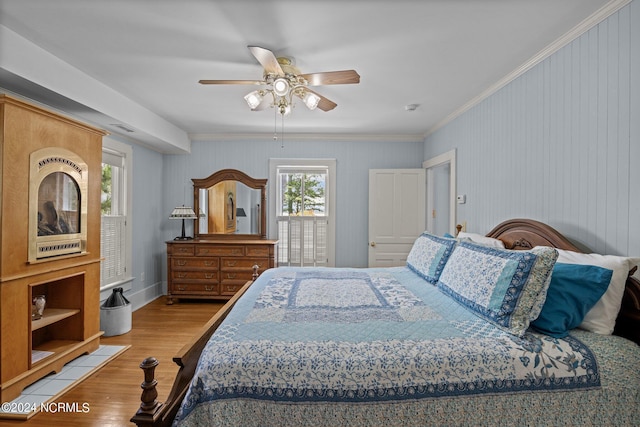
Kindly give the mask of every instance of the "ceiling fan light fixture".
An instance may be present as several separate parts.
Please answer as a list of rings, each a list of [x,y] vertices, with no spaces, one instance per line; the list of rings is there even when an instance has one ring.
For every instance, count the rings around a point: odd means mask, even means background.
[[[251,109],[252,110],[256,109],[259,106],[263,99],[263,97],[260,92],[261,91],[256,90],[251,92],[244,97],[244,98],[248,105]]]
[[[273,83],[273,90],[276,95],[281,97],[286,95],[290,92],[289,91],[290,86],[288,81],[284,78],[277,78]]]
[[[303,101],[309,110],[315,110],[318,105],[321,98],[317,95],[311,92],[307,91],[303,97]]]
[[[295,66],[292,58],[284,57],[276,57],[272,51],[258,46],[247,46],[251,53],[263,68],[262,80],[199,80],[199,84],[210,85],[230,84],[237,85],[264,85],[264,88],[250,92],[244,98],[251,110],[261,110],[266,103],[262,101],[265,96],[270,95],[273,101],[268,104],[283,116],[288,115],[295,106],[294,97],[302,99],[309,110],[319,109],[326,112],[334,109],[338,104],[307,88],[309,86],[345,84],[356,84],[360,82],[360,75],[354,70],[344,70],[301,74],[299,69]]]

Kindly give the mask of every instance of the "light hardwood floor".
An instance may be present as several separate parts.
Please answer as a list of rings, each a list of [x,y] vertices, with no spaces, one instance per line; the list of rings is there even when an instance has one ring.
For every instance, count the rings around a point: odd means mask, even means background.
[[[169,392],[178,368],[171,359],[188,340],[194,336],[209,318],[223,306],[224,302],[210,302],[184,301],[171,305],[165,305],[165,298],[161,297],[134,312],[132,316],[132,330],[124,335],[101,338],[101,344],[112,345],[132,345],[127,351],[59,398],[57,402],[89,404],[89,413],[39,413],[26,422],[0,420],[0,426],[45,427],[56,426],[75,427],[94,426],[98,427],[135,425],[128,421],[136,412],[140,404],[141,384],[143,380],[143,373],[139,366],[146,357],[153,356],[160,362],[155,371],[159,401],[164,401]]]

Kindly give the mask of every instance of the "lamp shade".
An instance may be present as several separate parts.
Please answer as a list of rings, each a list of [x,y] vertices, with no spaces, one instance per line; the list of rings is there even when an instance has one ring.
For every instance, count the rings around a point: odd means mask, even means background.
[[[172,212],[169,217],[171,219],[197,219],[197,217],[193,209],[190,207],[180,206],[182,207],[176,207]]]

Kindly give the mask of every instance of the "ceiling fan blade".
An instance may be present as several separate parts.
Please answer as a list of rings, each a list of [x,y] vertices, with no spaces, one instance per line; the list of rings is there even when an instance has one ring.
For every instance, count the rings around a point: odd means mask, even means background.
[[[253,85],[264,85],[267,83],[263,81],[249,80],[199,80],[200,85],[201,84],[230,84]]]
[[[249,50],[263,67],[268,74],[272,74],[284,76],[285,74],[272,51],[261,47],[255,46],[248,46]]]
[[[303,74],[300,76],[307,80],[309,86],[341,84],[356,84],[360,82],[360,75],[354,70],[343,70],[341,71],[337,71]]]
[[[317,106],[317,108],[318,108],[326,112],[331,110],[335,108],[337,105],[336,103],[328,99],[314,91],[310,89],[306,88],[305,89],[305,90],[314,94],[320,98],[320,100]],[[305,97],[304,96],[304,91],[301,95],[296,94],[301,98]]]

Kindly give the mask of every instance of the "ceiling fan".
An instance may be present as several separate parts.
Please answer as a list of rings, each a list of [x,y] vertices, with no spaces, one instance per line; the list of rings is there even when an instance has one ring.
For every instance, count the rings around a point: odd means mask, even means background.
[[[265,85],[265,88],[252,91],[244,97],[251,110],[261,110],[267,105],[277,108],[278,112],[283,116],[290,114],[294,96],[300,98],[311,111],[318,107],[324,111],[330,111],[338,105],[308,87],[312,86],[342,84],[357,84],[360,80],[359,74],[354,70],[335,71],[303,74],[297,69],[290,58],[284,57],[276,57],[272,51],[258,46],[249,46],[247,47],[264,69],[263,80],[199,80],[200,84],[228,84],[251,85]],[[262,102],[267,94],[272,96],[272,103]]]

